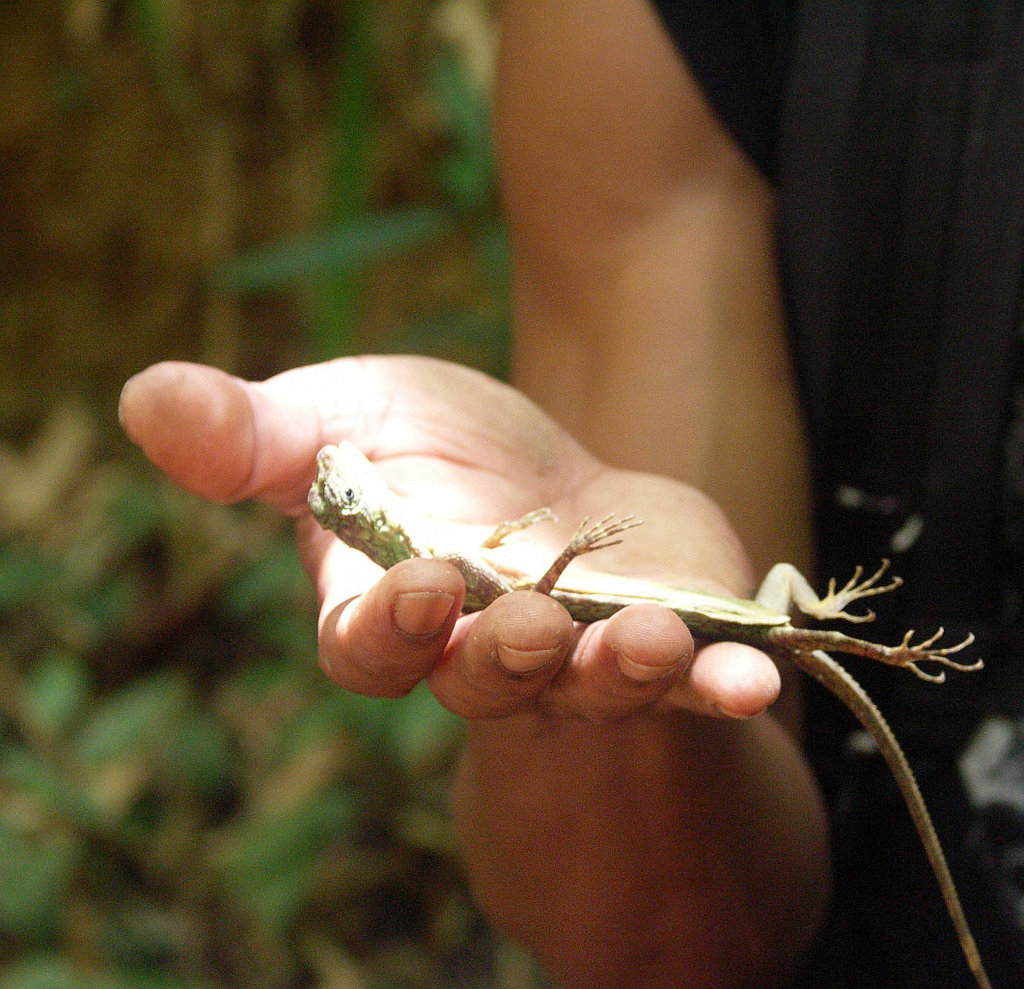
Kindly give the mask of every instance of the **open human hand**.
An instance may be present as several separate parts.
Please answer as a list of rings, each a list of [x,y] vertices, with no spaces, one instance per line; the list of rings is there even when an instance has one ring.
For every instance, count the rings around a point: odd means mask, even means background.
[[[442,704],[468,718],[494,718],[535,708],[601,720],[668,705],[704,713],[749,716],[773,702],[780,686],[777,671],[768,657],[746,646],[721,642],[695,651],[688,631],[676,615],[656,605],[638,604],[594,625],[576,627],[563,608],[544,595],[523,591],[505,595],[477,615],[459,617],[465,588],[455,567],[438,560],[412,559],[384,572],[315,525],[305,499],[320,446],[348,439],[375,461],[386,481],[418,514],[444,524],[470,544],[502,521],[548,505],[563,525],[539,527],[519,544],[517,566],[532,558],[541,573],[582,516],[632,511],[647,521],[619,546],[600,551],[600,568],[712,590],[743,594],[752,582],[741,548],[721,513],[697,491],[661,478],[615,470],[596,460],[540,410],[513,389],[461,366],[414,357],[359,357],[296,369],[261,383],[246,382],[209,367],[179,363],[157,364],[131,379],[123,390],[119,412],[125,431],[170,478],[200,496],[221,502],[257,497],[296,519],[300,554],[320,596],[320,659],[323,670],[341,686],[369,696],[401,696],[425,679]]]

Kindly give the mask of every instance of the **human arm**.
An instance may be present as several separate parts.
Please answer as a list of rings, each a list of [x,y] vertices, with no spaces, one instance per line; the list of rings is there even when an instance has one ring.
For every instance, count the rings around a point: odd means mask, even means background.
[[[806,570],[810,560],[806,463],[774,261],[772,188],[717,120],[647,0],[598,0],[556,5],[537,0],[505,0],[497,104],[501,178],[514,247],[516,326],[514,382],[609,464],[674,477],[699,487],[724,509],[740,535],[759,575],[783,558]]]
[[[832,654],[845,653],[868,658],[910,671],[926,682],[943,683],[946,668],[968,673],[982,668],[982,661],[964,662],[957,656],[974,641],[971,634],[959,643],[940,645],[943,630],[916,642],[912,630],[893,646],[836,629],[794,626],[794,611],[815,622],[835,621],[856,624],[872,621],[875,615],[861,603],[902,586],[899,577],[883,582],[888,560],[867,577],[859,567],[844,585],[831,580],[826,593],[820,596],[797,569],[785,562],[774,565],[752,600],[600,572],[565,574],[566,568],[581,556],[620,545],[643,522],[630,515],[583,521],[544,573],[524,573],[492,556],[512,534],[556,519],[548,508],[536,509],[519,519],[501,524],[476,548],[448,544],[432,534],[394,496],[371,463],[350,443],[326,446],[318,455],[318,473],[307,498],[313,515],[323,527],[385,569],[414,557],[442,558],[454,564],[465,580],[464,611],[477,611],[519,587],[550,595],[577,621],[589,623],[608,618],[639,601],[666,606],[706,642],[749,642],[791,662],[820,682],[856,716],[888,764],[920,836],[966,958],[981,988],[990,984],[939,839],[910,763],[885,719],[863,687]]]
[[[433,510],[482,526],[551,503],[566,520],[625,504],[648,519],[648,531],[602,560],[603,567],[686,581],[722,591],[748,592],[754,580],[730,528],[702,498],[663,479],[607,469],[503,390],[418,362],[357,361],[298,371],[255,386],[199,369],[165,365],[126,390],[123,413],[127,428],[159,465],[196,493],[224,500],[257,495],[296,517],[303,556],[321,595],[321,664],[337,684],[375,696],[397,696],[425,679],[446,706],[469,718],[469,738],[456,789],[457,822],[475,890],[497,924],[532,946],[568,987],[769,984],[782,980],[814,932],[829,887],[823,816],[809,772],[791,738],[773,721],[694,717],[699,714],[755,715],[776,697],[779,677],[764,655],[725,643],[690,654],[684,631],[663,610],[642,606],[582,630],[546,598],[525,593],[504,597],[474,619],[456,619],[463,589],[458,574],[439,561],[415,560],[384,575],[311,526],[303,502],[318,446],[350,438],[384,465],[389,482],[408,492],[415,485]],[[691,354],[671,382],[674,399],[709,409],[703,360]],[[649,293],[643,267],[627,266],[627,315],[640,316]],[[574,380],[578,365],[556,346],[546,352],[553,380]],[[626,409],[598,420],[586,440],[600,445],[621,426]],[[534,229],[566,221],[539,197]],[[517,307],[521,326],[539,325],[537,311],[520,291]],[[556,154],[570,159],[588,144],[583,120],[581,141],[561,141]],[[635,376],[622,381],[627,394],[657,395]],[[704,215],[693,200],[677,206],[687,217]],[[518,261],[524,260],[520,222],[513,218]],[[596,281],[611,274],[589,256]],[[643,433],[640,444],[657,444],[661,434]],[[574,4],[550,4],[551,13],[565,14]],[[780,501],[780,516],[800,501]],[[708,189],[709,202],[721,202],[720,190]],[[541,27],[554,42],[559,26]],[[567,295],[577,284],[558,281]]]
[[[750,550],[758,573],[780,558],[807,569],[810,559],[806,470],[772,257],[770,191],[712,116],[645,0],[593,0],[569,4],[505,0],[497,105],[501,173],[515,256],[516,383],[608,462],[686,479],[720,500]],[[482,835],[469,849],[477,879],[498,920],[569,971],[581,964],[582,945],[548,920],[564,906],[548,903],[551,871],[571,875],[582,900],[595,905],[594,917],[577,915],[577,925],[601,951],[593,966],[616,972],[608,984],[659,984],[629,977],[631,958],[612,934],[624,911],[599,906],[635,897],[646,919],[705,907],[675,872],[701,856],[698,814],[660,852],[671,868],[647,870],[624,850],[644,825],[657,832],[658,819],[596,801],[590,833],[572,812],[576,793],[538,786],[534,801],[472,791],[460,818],[464,833]],[[814,838],[777,832],[778,841],[805,839],[817,882],[794,913],[807,925],[793,938],[766,913],[762,933],[777,944],[806,944],[829,880],[822,850],[823,821],[804,765],[775,780],[770,771],[773,758],[800,759],[776,725],[763,725],[751,748],[765,756],[766,778],[791,796],[790,811],[814,822]],[[674,809],[709,763],[673,761],[684,736],[667,730],[660,745],[636,749],[637,762],[646,762],[652,750],[666,763],[651,807]],[[512,837],[566,812],[581,831],[556,834],[551,853],[533,857],[513,876],[501,870],[516,846]],[[466,759],[496,771],[507,750],[478,725]],[[722,792],[714,813],[728,818],[745,795],[738,775],[734,792]],[[618,855],[592,859],[590,834],[603,833],[607,849],[617,828]],[[706,949],[679,941],[662,943],[664,974],[671,971],[669,958]],[[597,876],[610,874],[627,885],[611,902]],[[537,893],[535,916],[521,908],[532,889]],[[604,786],[627,771],[610,765]],[[751,847],[771,837],[752,827]],[[483,838],[508,832],[508,843]],[[487,772],[466,773],[467,779],[484,780]]]

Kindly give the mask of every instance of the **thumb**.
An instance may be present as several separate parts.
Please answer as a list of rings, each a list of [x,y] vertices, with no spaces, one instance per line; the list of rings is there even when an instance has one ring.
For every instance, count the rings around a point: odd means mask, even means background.
[[[122,388],[118,412],[123,429],[153,463],[184,488],[207,499],[225,502],[257,495],[293,515],[304,506],[319,438],[316,417],[270,402],[257,387],[215,368],[182,362],[164,362],[152,366],[132,377]],[[274,421],[288,422],[288,429],[274,429]]]

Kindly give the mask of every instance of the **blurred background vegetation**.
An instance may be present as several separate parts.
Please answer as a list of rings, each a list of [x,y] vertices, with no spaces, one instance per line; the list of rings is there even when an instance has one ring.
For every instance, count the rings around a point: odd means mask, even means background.
[[[255,506],[204,505],[163,482],[116,429],[116,399],[126,377],[165,357],[198,360],[256,379],[307,361],[363,350],[428,351],[503,374],[508,356],[508,250],[496,208],[487,114],[494,39],[493,10],[485,0],[5,0],[0,5],[0,836],[0,988],[403,987],[533,987],[547,984],[524,954],[490,934],[470,904],[453,846],[445,795],[461,727],[421,691],[400,702],[369,702],[327,686],[315,667],[315,601],[297,564],[287,524]]]

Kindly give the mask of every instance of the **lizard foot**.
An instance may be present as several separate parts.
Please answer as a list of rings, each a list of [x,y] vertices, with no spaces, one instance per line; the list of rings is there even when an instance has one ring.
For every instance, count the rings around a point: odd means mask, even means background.
[[[851,614],[846,609],[848,605],[867,597],[890,592],[902,585],[902,579],[894,576],[887,584],[877,584],[890,565],[890,560],[884,559],[877,571],[869,577],[862,580],[863,568],[858,565],[849,581],[841,588],[837,588],[835,578],[830,578],[827,592],[813,606],[813,610],[809,611],[801,601],[801,610],[819,620],[841,619],[853,623],[869,622],[875,620],[875,613],[869,610],[863,614]]]
[[[544,507],[529,512],[518,519],[501,523],[495,529],[481,544],[482,548],[492,549],[502,545],[506,538],[510,535],[539,523],[558,520],[550,508]]]
[[[619,544],[623,541],[616,537],[629,530],[643,524],[643,520],[637,519],[633,514],[617,519],[611,514],[592,525],[588,516],[583,519],[570,541],[567,552],[571,552],[573,558],[595,550]]]
[[[965,672],[977,671],[983,667],[983,663],[980,659],[970,664],[957,662],[948,657],[963,650],[974,642],[974,635],[969,633],[964,640],[953,646],[934,648],[935,643],[943,636],[944,630],[940,627],[934,635],[914,645],[910,644],[914,634],[913,630],[907,632],[898,646],[890,647],[882,647],[876,658],[888,664],[908,669],[921,679],[933,683],[942,683],[945,678],[945,672],[931,673],[920,668],[917,664],[923,662],[934,662],[955,670]]]

